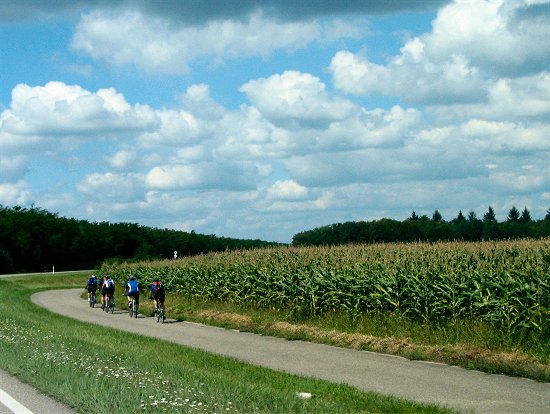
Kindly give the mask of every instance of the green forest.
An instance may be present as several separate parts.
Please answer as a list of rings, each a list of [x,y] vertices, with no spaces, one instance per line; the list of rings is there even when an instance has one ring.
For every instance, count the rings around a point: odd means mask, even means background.
[[[106,222],[92,223],[82,220],[64,218],[39,208],[5,207],[0,205],[0,273],[36,272],[58,270],[76,270],[97,268],[105,259],[143,260],[148,259],[172,258],[176,250],[179,257],[224,250],[257,248],[276,244],[257,240],[244,240],[172,230],[151,228],[130,223],[110,223]]]
[[[358,221],[333,224],[298,233],[293,237],[292,244],[297,246],[318,245],[332,245],[352,243],[435,241],[449,241],[454,240],[471,241],[550,237],[550,208],[543,220],[532,220],[529,209],[525,208],[520,212],[514,205],[509,211],[505,221],[500,222],[496,220],[494,209],[490,206],[481,219],[472,211],[465,216],[460,210],[456,218],[446,222],[438,210],[434,212],[431,218],[426,215],[419,216],[413,211],[410,217],[403,221],[398,221],[386,218],[373,221]]]

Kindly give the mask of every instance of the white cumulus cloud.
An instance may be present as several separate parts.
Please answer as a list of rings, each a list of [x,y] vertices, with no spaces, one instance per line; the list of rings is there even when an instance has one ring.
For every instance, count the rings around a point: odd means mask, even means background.
[[[222,19],[205,21],[196,25],[175,25],[169,20],[144,14],[138,9],[130,9],[123,12],[116,11],[98,10],[82,16],[72,41],[72,48],[86,53],[96,59],[119,65],[133,64],[150,72],[171,73],[183,73],[188,71],[193,60],[207,58],[221,62],[227,59],[235,59],[241,57],[267,56],[277,49],[291,50],[305,47],[313,42],[344,37],[357,37],[358,29],[342,23],[329,25],[325,28],[318,21],[277,21],[267,17],[260,11],[251,12],[246,19]]]
[[[456,0],[441,9],[432,24],[432,31],[406,41],[399,54],[391,57],[384,63],[374,63],[365,55],[344,51],[337,52],[332,60],[330,68],[336,86],[347,93],[359,95],[377,94],[401,97],[411,103],[435,104],[439,105],[480,101],[486,99],[488,89],[491,85],[490,79],[501,76],[516,76],[520,74],[530,74],[547,69],[550,62],[550,15],[548,2],[526,1],[506,2],[502,0],[475,1],[467,0]]]
[[[274,122],[292,125],[295,123],[300,126],[324,128],[328,122],[346,118],[357,108],[349,101],[332,96],[326,91],[326,87],[318,78],[307,73],[302,73],[295,71],[286,71],[282,74],[250,81],[241,87],[241,91],[245,93],[254,106],[267,118]]]
[[[125,131],[145,130],[154,126],[157,122],[154,112],[147,106],[137,105],[131,106],[113,89],[100,89],[95,93],[88,91],[77,85],[68,85],[62,82],[52,81],[42,86],[33,87],[25,84],[19,84],[12,90],[12,99],[10,107],[1,113],[0,132],[20,136],[22,140],[38,137],[91,136],[99,134],[119,133]]]
[[[284,200],[302,200],[308,196],[308,189],[292,180],[284,180],[280,181],[276,181],[268,190],[268,194],[275,199]]]

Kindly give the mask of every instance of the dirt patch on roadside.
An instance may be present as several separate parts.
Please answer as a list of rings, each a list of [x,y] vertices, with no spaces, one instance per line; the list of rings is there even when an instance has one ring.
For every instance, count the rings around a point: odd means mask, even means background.
[[[253,322],[252,318],[244,315],[233,313],[225,312],[210,310],[206,310],[195,313],[197,317],[202,318],[209,320],[215,320],[223,323],[227,323],[241,327],[246,327],[252,324]]]

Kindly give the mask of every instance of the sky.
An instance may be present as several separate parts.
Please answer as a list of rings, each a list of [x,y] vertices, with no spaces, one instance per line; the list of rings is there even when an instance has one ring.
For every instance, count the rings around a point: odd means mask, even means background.
[[[98,0],[3,0],[0,4],[0,205],[38,207],[62,216],[97,222],[125,222],[234,238],[289,242],[296,233],[334,223],[389,218],[398,220],[439,211],[445,221],[473,211],[481,218],[490,205],[501,222],[512,207],[529,210],[533,219],[543,218],[550,206],[550,0],[427,0],[423,1],[235,0]]]

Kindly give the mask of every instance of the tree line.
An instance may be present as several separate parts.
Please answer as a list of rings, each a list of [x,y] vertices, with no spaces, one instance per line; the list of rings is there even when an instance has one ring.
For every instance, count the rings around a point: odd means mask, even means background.
[[[245,240],[198,234],[193,231],[189,232],[153,228],[130,223],[91,222],[69,218],[64,218],[40,208],[5,207],[0,205],[0,273],[52,271],[53,266],[57,270],[93,269],[106,259],[134,260],[172,258],[176,250],[179,257],[217,251],[256,248],[276,244],[258,240]]]
[[[329,225],[298,233],[293,236],[292,244],[297,246],[318,245],[331,245],[353,243],[398,242],[456,240],[471,241],[550,237],[550,208],[543,220],[533,220],[529,211],[526,207],[520,212],[514,205],[510,210],[505,221],[498,222],[492,207],[479,219],[473,210],[465,216],[460,210],[456,218],[446,222],[438,210],[434,212],[431,218],[426,215],[419,216],[413,211],[410,217],[403,221],[399,221],[385,218],[373,221],[354,221]]]
[[[90,222],[71,218],[64,218],[40,208],[5,207],[0,204],[0,273],[7,273],[51,271],[54,266],[56,270],[74,270],[95,268],[106,259],[125,260],[142,260],[172,258],[175,250],[179,257],[219,251],[265,247],[278,244],[259,240],[249,240],[221,237],[174,230],[153,228],[131,223]],[[419,216],[413,211],[410,217],[402,221],[385,218],[380,220],[337,223],[298,233],[293,236],[291,244],[297,246],[357,243],[455,240],[470,241],[550,237],[550,208],[543,220],[533,220],[527,207],[520,212],[515,206],[511,208],[505,221],[497,222],[493,208],[489,208],[481,219],[472,211],[465,215],[460,211],[457,217],[450,221],[445,221],[437,209],[430,219],[427,215]]]

